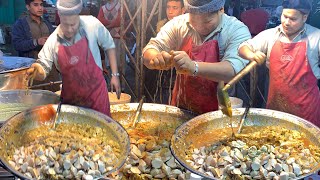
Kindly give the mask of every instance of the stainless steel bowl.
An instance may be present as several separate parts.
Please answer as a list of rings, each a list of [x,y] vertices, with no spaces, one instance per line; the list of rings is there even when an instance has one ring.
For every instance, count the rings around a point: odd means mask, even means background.
[[[29,108],[31,108],[37,106],[48,104],[54,104],[58,103],[59,99],[59,96],[52,92],[43,90],[31,90],[27,93],[26,94],[26,90],[7,90],[5,91],[0,91],[0,123],[2,123],[14,115]]]
[[[215,111],[200,115],[186,122],[177,128],[173,136],[172,136],[170,149],[175,158],[186,168],[192,172],[206,178],[216,179],[212,177],[198,171],[192,167],[186,162],[185,155],[191,143],[193,145],[196,138],[192,135],[194,134],[197,136],[203,136],[205,140],[206,132],[211,131],[222,128],[229,127],[230,121],[227,117],[223,115],[221,111]],[[316,146],[320,146],[320,129],[311,123],[303,119],[293,115],[286,113],[273,110],[253,108],[251,108],[246,120],[243,126],[279,126],[305,133],[306,137]],[[236,120],[233,120],[232,126],[237,127],[240,120],[241,116],[244,112],[245,108],[240,108],[238,109],[233,109],[233,114]],[[310,176],[312,172],[298,178],[302,178]],[[320,167],[316,165],[314,170],[319,171]]]
[[[0,62],[0,90],[20,89],[24,89],[25,87],[25,77],[26,71],[35,60],[36,59],[21,57],[17,57],[3,56]]]

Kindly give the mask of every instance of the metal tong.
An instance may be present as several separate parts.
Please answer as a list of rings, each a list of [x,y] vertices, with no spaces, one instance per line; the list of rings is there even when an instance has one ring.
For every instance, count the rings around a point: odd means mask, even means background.
[[[248,105],[245,110],[244,113],[241,118],[239,126],[237,133],[240,134],[242,130],[243,124],[245,120],[246,119],[249,112],[250,106],[251,105]]]
[[[58,105],[57,110],[56,112],[54,121],[52,125],[52,129],[55,129],[56,126],[55,126],[58,119],[59,119],[60,115],[61,107],[62,103],[62,99],[60,96],[60,101]]]
[[[139,120],[141,116],[141,112],[143,104],[145,97],[146,96],[142,96],[141,101],[140,99],[139,104],[136,111],[133,121],[131,128],[135,128],[135,127]]]

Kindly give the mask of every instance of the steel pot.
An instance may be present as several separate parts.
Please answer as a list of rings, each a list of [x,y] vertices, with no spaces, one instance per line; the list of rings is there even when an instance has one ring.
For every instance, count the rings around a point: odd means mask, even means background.
[[[8,120],[4,123],[0,130],[0,160],[6,169],[14,174],[20,178],[27,179],[23,174],[15,170],[9,163],[6,154],[6,149],[13,145],[13,146],[18,147],[24,143],[19,141],[24,134],[31,130],[44,125],[50,125],[51,127],[54,118],[52,118],[55,114],[58,105],[45,105],[29,109],[18,114],[14,116]],[[130,149],[130,143],[128,134],[120,124],[109,117],[103,114],[96,111],[90,109],[67,105],[62,105],[61,110],[60,119],[59,123],[76,124],[87,124],[93,126],[97,126],[108,130],[113,138],[117,140],[120,145],[120,155],[118,162],[112,166],[115,167],[111,170],[107,171],[107,174],[114,172],[121,168],[127,157]]]
[[[0,61],[0,90],[21,89],[25,89],[26,84],[25,77],[26,71],[35,60],[36,59],[21,57],[14,57],[4,56]]]
[[[177,128],[173,136],[172,136],[170,149],[175,158],[186,168],[192,172],[201,176],[205,178],[211,179],[215,179],[213,177],[198,171],[191,166],[186,161],[185,156],[189,146],[199,140],[193,135],[200,136],[204,137],[203,139],[207,145],[216,142],[220,137],[208,138],[208,134],[205,133],[209,131],[214,132],[215,129],[220,129],[228,127],[230,123],[230,119],[223,115],[221,111],[215,111],[213,112],[209,112],[198,116],[183,124]],[[303,119],[293,115],[286,113],[273,110],[255,108],[251,108],[249,113],[243,126],[277,126],[284,127],[288,129],[296,130],[300,132],[305,133],[307,139],[311,141],[315,146],[320,146],[320,129],[311,123]],[[233,115],[235,118],[232,123],[233,127],[237,127],[241,117],[245,110],[243,107],[238,109],[233,109]],[[319,164],[314,167],[312,172],[303,176],[299,176],[301,179],[309,176],[316,171],[320,170]],[[212,142],[206,141],[210,138]]]
[[[29,108],[30,108],[41,105],[50,104],[54,104],[58,103],[59,99],[59,96],[52,92],[43,90],[31,90],[27,93],[26,94],[26,90],[7,90],[3,91],[0,91],[0,124],[14,115]]]

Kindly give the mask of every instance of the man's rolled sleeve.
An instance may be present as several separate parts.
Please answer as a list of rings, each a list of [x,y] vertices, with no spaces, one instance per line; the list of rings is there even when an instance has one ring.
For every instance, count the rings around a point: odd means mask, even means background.
[[[271,34],[270,31],[264,31],[260,33],[253,38],[246,41],[242,43],[239,47],[239,48],[245,45],[249,47],[252,51],[260,51],[266,54],[268,49],[268,42],[270,37],[274,38],[274,34]]]
[[[248,61],[241,58],[238,54],[238,48],[240,45],[242,43],[247,40],[251,38],[251,35],[247,27],[243,26],[242,26],[235,31],[231,33],[230,31],[230,35],[231,34],[229,43],[227,45],[226,50],[222,59],[222,61],[226,61],[230,62],[235,72],[236,73],[237,73],[243,69],[246,65],[248,62]]]
[[[100,47],[101,47],[105,50],[111,49],[115,48],[115,44],[111,35],[109,31],[104,26],[101,22],[97,20],[96,26],[97,32],[96,30],[97,34],[98,40],[97,38]]]
[[[151,38],[149,42],[145,47],[142,52],[143,55],[147,49],[154,49],[160,52],[163,51],[177,50],[181,43],[181,40],[184,38],[178,32],[177,26],[178,28],[179,26],[178,22],[176,26],[175,22],[177,22],[177,20],[175,19],[171,21],[168,21],[160,30],[160,31],[155,38]]]

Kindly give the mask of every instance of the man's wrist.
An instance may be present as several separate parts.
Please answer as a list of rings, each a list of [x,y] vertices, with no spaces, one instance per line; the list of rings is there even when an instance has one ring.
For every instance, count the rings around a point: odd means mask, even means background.
[[[119,77],[120,75],[120,73],[111,73],[111,76],[114,77]]]
[[[195,68],[193,72],[192,76],[197,76],[197,75],[199,71],[199,66],[197,62],[195,61],[193,61],[194,63]]]

